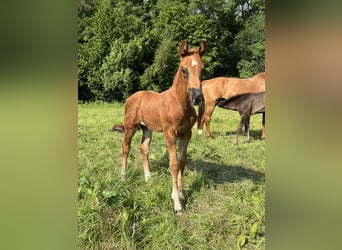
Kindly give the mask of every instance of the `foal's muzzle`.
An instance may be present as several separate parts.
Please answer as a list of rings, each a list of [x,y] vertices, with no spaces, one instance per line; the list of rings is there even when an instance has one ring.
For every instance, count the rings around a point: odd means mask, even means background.
[[[190,88],[190,98],[192,105],[198,105],[203,99],[202,89],[200,88],[201,89],[194,88]]]

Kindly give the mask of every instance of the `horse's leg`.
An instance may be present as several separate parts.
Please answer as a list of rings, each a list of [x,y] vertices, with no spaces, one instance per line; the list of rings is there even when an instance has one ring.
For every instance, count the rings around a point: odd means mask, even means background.
[[[183,179],[186,161],[187,150],[188,144],[191,138],[192,134],[192,133],[190,129],[189,133],[185,134],[179,138],[179,153],[178,155],[180,170],[178,174],[178,187],[179,195],[180,199],[184,199],[184,196],[182,190],[183,183]]]
[[[136,130],[134,127],[129,126],[125,126],[124,133],[124,139],[122,145],[122,167],[121,174],[124,178],[126,174],[127,163],[127,160],[130,150],[131,141],[134,134]]]
[[[204,116],[205,106],[205,101],[202,101],[198,106],[198,115],[197,122],[198,130],[198,134],[201,135],[203,131],[204,118],[203,114]]]
[[[250,135],[249,131],[250,125],[250,117],[249,115],[245,123],[246,140],[246,142],[250,142]]]
[[[144,170],[145,180],[148,181],[151,179],[151,175],[149,169],[148,156],[149,158],[149,149],[152,137],[152,131],[146,128],[147,127],[142,127],[143,132],[142,139],[140,147],[141,154],[143,159],[143,164]]]
[[[242,127],[245,125],[246,121],[248,118],[249,117],[245,114],[240,114],[240,122],[237,129],[236,135],[234,141],[234,145],[237,145],[238,143],[238,139],[239,135],[241,132]]]
[[[203,118],[206,126],[206,135],[208,139],[212,139],[211,133],[210,130],[210,124],[209,126],[211,118],[211,117],[215,108],[215,103],[213,104],[206,104],[205,111]]]
[[[265,112],[263,112],[262,115],[263,115],[262,118],[262,127],[263,125],[262,132],[262,137],[261,137],[263,140],[266,139],[265,124]]]
[[[249,121],[251,120],[248,119],[245,124],[245,132],[247,136],[247,132],[249,127]]]
[[[180,169],[180,165],[177,158],[176,145],[176,137],[174,131],[164,131],[165,138],[169,154],[169,157],[170,161],[169,166],[172,178],[172,193],[171,198],[173,199],[174,203],[174,209],[176,213],[178,213],[182,212],[182,207],[180,201],[179,191],[178,186],[178,176]]]

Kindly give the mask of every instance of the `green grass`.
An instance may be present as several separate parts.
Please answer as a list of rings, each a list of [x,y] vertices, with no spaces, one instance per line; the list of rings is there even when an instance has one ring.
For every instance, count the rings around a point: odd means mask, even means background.
[[[78,197],[79,209],[78,207],[79,249],[241,249],[265,249],[265,142],[261,140],[261,115],[251,116],[251,140],[249,144],[244,143],[245,135],[241,133],[237,147],[232,144],[239,119],[238,113],[217,108],[212,116],[211,127],[214,140],[209,141],[204,137],[197,134],[196,123],[193,129],[193,135],[188,148],[188,157],[184,180],[185,212],[181,215],[174,215],[171,197],[171,178],[168,168],[168,157],[163,134],[154,132],[150,150],[150,168],[153,180],[149,183],[145,182],[139,147],[142,132],[138,131],[132,141],[131,153],[128,160],[127,180],[122,180],[120,175],[121,165],[121,145],[124,134],[109,132],[113,125],[123,123],[124,105],[116,103],[112,104],[78,104],[78,166],[79,174]]]

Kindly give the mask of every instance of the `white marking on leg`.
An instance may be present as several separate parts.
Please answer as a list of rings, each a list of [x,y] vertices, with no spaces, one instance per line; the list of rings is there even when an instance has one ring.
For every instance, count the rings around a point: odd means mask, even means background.
[[[198,64],[196,60],[192,59],[192,66],[196,66]]]
[[[176,212],[181,211],[182,211],[182,207],[180,201],[179,193],[178,190],[172,190],[172,194],[171,196],[174,202],[174,209]]]
[[[151,180],[152,178],[151,179],[151,175],[150,171],[146,171],[145,174],[145,181],[147,182]]]
[[[121,171],[121,178],[123,178],[123,180],[126,176],[126,169],[122,168]]]
[[[200,129],[198,131],[198,135],[202,135],[203,131],[204,130]]]

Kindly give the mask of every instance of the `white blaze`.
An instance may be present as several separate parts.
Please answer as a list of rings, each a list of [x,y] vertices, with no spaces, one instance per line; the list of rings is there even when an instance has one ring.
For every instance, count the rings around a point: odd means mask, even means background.
[[[192,66],[194,66],[198,64],[196,60],[192,59]]]

